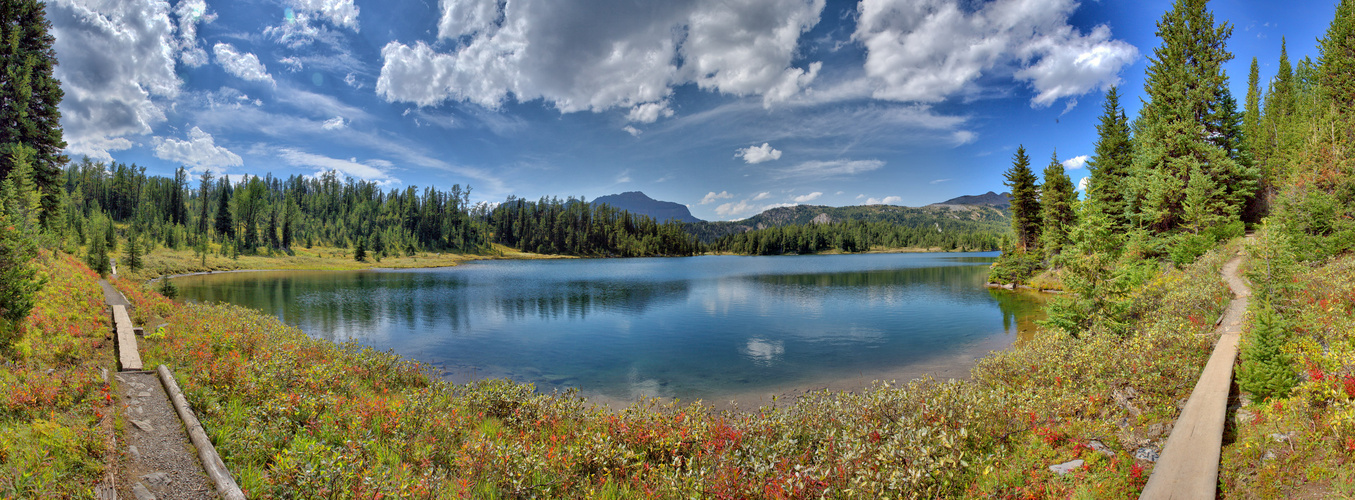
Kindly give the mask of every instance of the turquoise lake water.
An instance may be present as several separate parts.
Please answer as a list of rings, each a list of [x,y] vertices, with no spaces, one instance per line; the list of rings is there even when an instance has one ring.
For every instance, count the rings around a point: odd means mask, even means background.
[[[934,365],[938,360],[965,359],[1011,344],[1039,309],[1039,300],[1026,294],[988,290],[982,283],[996,252],[984,253],[890,254],[755,257],[711,256],[680,258],[478,261],[451,268],[375,271],[292,271],[225,273],[174,278],[184,300],[231,302],[272,314],[314,336],[337,341],[353,341],[432,364],[454,381],[504,376],[546,391],[570,388],[623,401],[640,396],[717,400],[727,396],[878,374],[907,373],[910,367]]]

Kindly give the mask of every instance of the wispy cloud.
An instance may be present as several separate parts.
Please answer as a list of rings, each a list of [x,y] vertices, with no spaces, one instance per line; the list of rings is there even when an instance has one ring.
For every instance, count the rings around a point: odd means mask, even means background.
[[[726,191],[721,191],[720,193],[710,192],[705,195],[699,204],[703,205],[708,204],[721,199],[729,199],[734,196]]]
[[[851,176],[880,169],[884,166],[886,162],[873,160],[853,160],[809,161],[801,163],[789,168],[771,171],[773,176],[783,179],[822,179]]]

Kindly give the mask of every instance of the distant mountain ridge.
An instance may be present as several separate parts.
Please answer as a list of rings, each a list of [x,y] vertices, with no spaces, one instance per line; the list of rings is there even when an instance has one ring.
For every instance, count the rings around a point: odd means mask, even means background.
[[[806,205],[773,208],[746,219],[735,221],[704,222],[688,225],[687,230],[703,241],[708,243],[725,236],[752,230],[789,225],[820,224],[857,220],[869,222],[889,222],[909,227],[933,226],[939,229],[981,226],[997,231],[1005,230],[1009,223],[1006,207],[978,204],[937,204],[923,207],[908,207],[889,205],[871,205],[839,207]]]
[[[639,190],[595,198],[589,203],[593,205],[605,204],[618,209],[625,210],[633,214],[649,216],[659,222],[665,222],[671,220],[688,223],[698,223],[704,221],[693,216],[685,205],[677,203],[652,199]]]
[[[999,194],[991,191],[981,195],[969,195],[961,196],[942,202],[933,204],[928,206],[951,205],[985,205],[997,207],[1009,207],[1011,195],[1007,192]]]

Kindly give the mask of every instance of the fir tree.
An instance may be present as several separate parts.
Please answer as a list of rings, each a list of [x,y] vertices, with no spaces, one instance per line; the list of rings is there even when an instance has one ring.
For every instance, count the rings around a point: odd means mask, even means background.
[[[364,238],[358,238],[355,244],[354,249],[354,257],[355,261],[362,262],[366,262],[366,243]]]
[[[1250,393],[1262,400],[1277,396],[1283,397],[1298,383],[1294,370],[1289,358],[1282,350],[1286,335],[1286,327],[1281,317],[1267,304],[1263,304],[1256,312],[1252,329],[1245,338],[1241,353],[1241,365],[1238,370],[1238,382],[1241,389]]]
[[[1320,57],[1318,78],[1321,85],[1325,90],[1326,96],[1334,102],[1336,110],[1342,114],[1349,114],[1355,105],[1355,3],[1350,0],[1341,0],[1337,7],[1335,16],[1326,34],[1319,42]]]
[[[1006,184],[1011,189],[1011,220],[1017,246],[1020,251],[1028,251],[1034,249],[1038,242],[1040,230],[1040,204],[1037,180],[1030,167],[1029,159],[1022,144],[1013,157],[1012,167],[1005,172]]]
[[[1126,198],[1125,180],[1129,173],[1133,157],[1133,152],[1128,121],[1124,111],[1119,104],[1118,88],[1112,86],[1107,93],[1100,122],[1097,126],[1098,136],[1093,157],[1088,163],[1090,178],[1087,190],[1089,201],[1098,204],[1099,208],[1116,228],[1124,228],[1128,226],[1127,214],[1129,207]]]
[[[217,190],[218,204],[216,215],[215,226],[216,233],[223,242],[233,240],[235,235],[234,224],[230,207],[232,192],[229,176],[224,176],[219,182],[219,186]]]
[[[1041,189],[1041,220],[1043,226],[1041,230],[1041,245],[1048,256],[1053,257],[1059,254],[1070,241],[1070,234],[1075,223],[1075,208],[1077,201],[1077,195],[1074,187],[1062,164],[1058,160],[1055,152],[1043,173],[1044,182]]]
[[[24,208],[26,195],[16,188],[15,178],[27,175],[25,171],[17,169],[0,182],[0,349],[8,349],[17,334],[17,323],[27,316],[34,304],[35,296],[44,284],[44,279],[39,276],[31,262],[37,254],[34,238],[36,222],[27,214],[31,213]]]
[[[124,252],[125,266],[132,271],[137,271],[141,269],[143,264],[142,251],[139,239],[139,232],[133,231],[128,237],[127,245]]]
[[[197,223],[197,231],[200,236],[204,237],[208,234],[211,222],[210,217],[210,213],[211,203],[209,203],[209,198],[213,176],[210,169],[203,172],[200,176],[200,184],[198,197],[199,203],[199,215]]]
[[[1227,101],[1227,79],[1221,65],[1233,57],[1224,47],[1233,27],[1227,23],[1216,26],[1211,12],[1206,9],[1205,0],[1178,0],[1158,23],[1158,35],[1163,41],[1151,56],[1144,90],[1148,98],[1136,127],[1133,169],[1133,183],[1137,205],[1137,222],[1158,233],[1173,231],[1184,222],[1185,191],[1193,175],[1197,173],[1213,177],[1209,180],[1218,186],[1241,181],[1246,172],[1226,150],[1211,140],[1229,122],[1219,101]],[[1208,203],[1212,207],[1236,210],[1236,199],[1225,199],[1223,203]],[[1226,191],[1215,195],[1227,198]]]
[[[106,276],[110,270],[107,241],[100,232],[96,232],[90,239],[90,244],[86,256],[86,264],[93,270],[102,276]],[[112,221],[106,221],[107,224],[111,225]]]
[[[0,148],[7,150],[20,143],[33,149],[32,180],[38,187],[44,214],[56,214],[59,201],[57,195],[62,167],[69,161],[62,153],[66,146],[60,124],[59,105],[64,95],[59,82],[52,75],[57,62],[53,45],[55,38],[49,33],[51,26],[45,15],[45,4],[36,0],[7,0],[0,7],[0,61],[4,62],[0,75]],[[7,176],[14,164],[0,160],[0,176]],[[49,227],[51,221],[45,217],[40,220],[44,227]]]

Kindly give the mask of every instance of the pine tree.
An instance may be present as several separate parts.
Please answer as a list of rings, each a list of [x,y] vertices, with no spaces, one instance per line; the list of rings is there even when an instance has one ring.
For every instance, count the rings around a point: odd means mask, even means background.
[[[52,24],[45,18],[44,3],[35,0],[8,0],[0,8],[0,58],[4,68],[0,75],[0,148],[8,149],[19,143],[33,148],[33,180],[42,194],[43,214],[56,214],[59,201],[57,195],[62,167],[69,161],[62,153],[66,146],[60,124],[59,105],[64,95],[59,82],[52,76],[57,57],[52,46],[55,40],[49,32]],[[7,175],[14,165],[0,160],[0,176]],[[40,222],[48,228],[51,221],[44,217]]]
[[[35,296],[45,283],[31,263],[37,253],[34,239],[36,222],[31,218],[23,207],[25,194],[16,188],[14,178],[24,176],[12,174],[0,182],[0,349],[8,349],[18,333],[16,324],[27,316],[34,305]],[[16,169],[15,173],[27,174]]]
[[[1337,7],[1335,16],[1326,34],[1319,42],[1320,59],[1318,79],[1328,98],[1332,100],[1338,113],[1349,114],[1355,105],[1355,3],[1350,0],[1341,0]]]
[[[1151,56],[1144,88],[1148,98],[1136,127],[1133,169],[1133,184],[1137,206],[1137,222],[1157,233],[1175,230],[1184,222],[1185,191],[1192,175],[1198,173],[1212,177],[1211,181],[1219,186],[1244,181],[1245,172],[1228,151],[1210,139],[1221,133],[1231,121],[1222,103],[1230,99],[1226,91],[1228,81],[1221,65],[1233,57],[1224,47],[1233,27],[1226,22],[1216,26],[1205,0],[1178,0],[1158,23],[1158,35],[1163,42]],[[1236,214],[1238,202],[1225,191],[1217,194],[1226,200],[1208,205]]]
[[[1088,199],[1099,206],[1099,210],[1109,218],[1114,227],[1121,228],[1128,227],[1126,191],[1125,180],[1129,174],[1133,157],[1133,152],[1128,121],[1124,111],[1119,105],[1118,88],[1112,87],[1107,92],[1100,122],[1097,126],[1098,136],[1093,157],[1088,163],[1090,178],[1087,189]]]
[[[355,261],[362,262],[366,262],[366,243],[364,238],[358,238],[355,244],[354,251],[354,257]]]
[[[139,232],[133,231],[128,237],[127,244],[124,251],[125,266],[132,271],[137,271],[141,269],[143,264],[142,251],[139,239]]]
[[[1245,338],[1241,353],[1241,365],[1238,371],[1238,382],[1241,389],[1262,400],[1277,396],[1285,396],[1298,383],[1294,370],[1289,358],[1282,350],[1286,335],[1286,327],[1281,317],[1267,304],[1263,304],[1256,312],[1252,329]]]
[[[1021,144],[1013,157],[1013,165],[1005,172],[1006,184],[1011,189],[1011,214],[1012,226],[1018,248],[1021,252],[1032,250],[1037,246],[1040,230],[1040,204],[1037,180],[1030,168],[1029,158]]]
[[[218,183],[219,186],[217,190],[218,204],[215,223],[215,231],[218,236],[223,242],[233,240],[235,235],[234,224],[230,208],[232,192],[229,176],[224,176]]]
[[[86,263],[90,268],[102,276],[108,275],[110,268],[107,241],[100,232],[96,231],[90,238],[90,244],[87,250]],[[105,223],[111,226],[112,222],[106,219]],[[99,231],[103,231],[100,227]]]
[[[205,238],[208,234],[210,226],[210,211],[211,205],[209,196],[213,177],[211,170],[206,170],[200,176],[200,184],[198,197],[199,205],[199,215],[197,223],[197,231],[200,238]]]
[[[1040,238],[1042,247],[1049,257],[1057,256],[1070,241],[1070,235],[1076,221],[1075,207],[1077,202],[1077,195],[1074,187],[1062,164],[1058,160],[1056,152],[1043,173],[1044,182],[1041,189],[1041,216],[1042,226]]]

